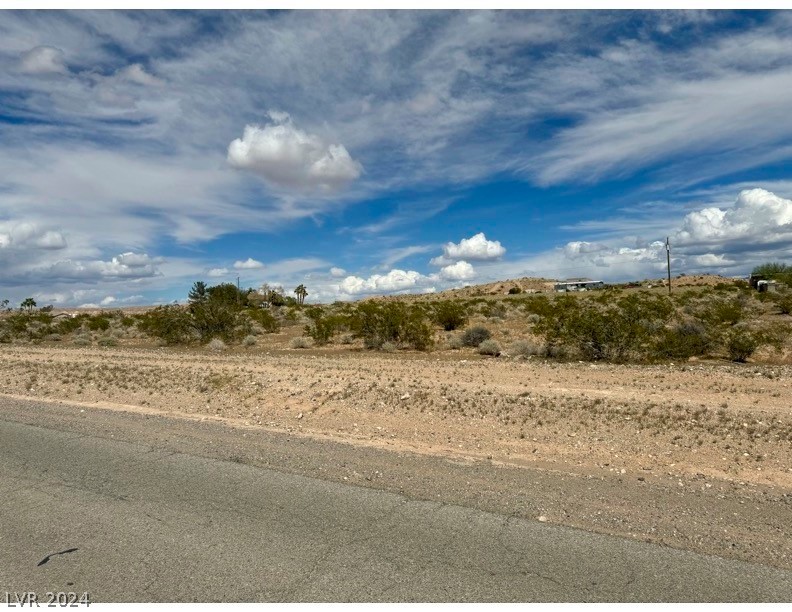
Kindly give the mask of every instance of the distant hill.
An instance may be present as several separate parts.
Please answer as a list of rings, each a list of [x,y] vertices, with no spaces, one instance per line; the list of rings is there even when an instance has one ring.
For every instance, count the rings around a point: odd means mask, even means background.
[[[400,294],[381,296],[372,296],[366,299],[377,300],[421,301],[454,298],[466,298],[508,295],[510,289],[516,287],[520,289],[520,293],[550,293],[554,291],[554,285],[562,279],[553,279],[529,277],[516,278],[446,290],[435,293],[413,294]],[[710,275],[701,274],[672,277],[672,287],[697,287],[712,286],[722,283],[732,283],[738,279],[716,275]],[[666,287],[667,279],[663,277],[639,281],[618,283],[612,285],[648,288]]]

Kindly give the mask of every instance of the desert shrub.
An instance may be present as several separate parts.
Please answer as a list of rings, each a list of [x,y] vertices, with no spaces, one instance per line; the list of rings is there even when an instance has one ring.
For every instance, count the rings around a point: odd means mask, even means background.
[[[304,337],[296,337],[291,340],[290,344],[291,348],[296,349],[305,349],[310,348],[311,344],[311,339]]]
[[[111,336],[105,336],[97,340],[97,345],[105,347],[114,347],[118,345],[118,342],[116,338]]]
[[[223,307],[227,310],[241,310],[247,303],[247,298],[250,291],[238,289],[233,283],[223,283],[219,285],[206,288],[205,291],[206,297],[195,301],[191,302],[190,307],[200,306],[210,302]]]
[[[467,310],[463,303],[458,301],[444,300],[434,304],[433,320],[446,331],[452,331],[465,325],[468,319]]]
[[[542,356],[546,353],[544,347],[540,344],[527,340],[518,340],[511,345],[510,352],[513,356],[527,358],[533,356]]]
[[[723,324],[734,325],[740,322],[744,315],[744,306],[742,301],[737,298],[719,298],[705,304],[703,309],[699,311],[699,317],[705,321],[716,325]]]
[[[189,342],[195,338],[193,323],[190,313],[182,307],[174,305],[160,306],[147,312],[140,318],[138,327],[143,333],[160,340],[166,345],[171,345]]]
[[[729,330],[727,337],[726,346],[729,357],[732,361],[739,362],[744,362],[753,354],[760,344],[760,339],[755,333],[741,326],[736,326]]]
[[[1,332],[0,333],[0,343],[7,344],[11,343],[12,342],[12,338],[10,334],[4,331],[3,331]]]
[[[258,308],[244,310],[245,315],[260,326],[266,333],[275,333],[279,331],[280,325],[276,318],[268,309]]]
[[[451,335],[446,341],[446,345],[448,349],[456,350],[461,348],[464,346],[461,335]]]
[[[207,348],[213,351],[218,352],[223,351],[227,349],[227,345],[222,339],[218,338],[214,338],[206,344]]]
[[[13,337],[27,337],[28,327],[29,323],[33,321],[31,314],[20,312],[9,315],[3,319],[2,323],[4,331]]]
[[[700,356],[705,354],[712,348],[714,340],[700,321],[692,320],[680,322],[662,332],[655,344],[654,352],[657,357],[665,358],[686,359],[693,356]]]
[[[92,331],[106,331],[110,326],[110,321],[108,317],[104,315],[94,315],[89,318],[87,322],[88,329]]]
[[[242,342],[243,346],[249,347],[252,346],[256,345],[257,340],[255,336],[253,335],[249,335],[244,338]]]
[[[336,332],[340,329],[345,320],[343,317],[330,314],[325,314],[321,308],[315,307],[306,308],[305,314],[310,320],[309,324],[305,326],[304,333],[311,338],[319,346],[324,345],[331,341]]]
[[[500,302],[485,302],[480,309],[482,315],[489,319],[501,319],[506,317],[507,311],[506,306]]]
[[[54,342],[60,341],[63,339],[62,338],[61,334],[55,333],[50,333],[50,334],[45,335],[44,340]]]
[[[54,326],[57,332],[66,335],[72,333],[81,327],[83,323],[89,316],[82,314],[75,317],[58,317]]]
[[[544,336],[548,354],[552,354],[556,346],[565,346],[567,351],[573,350],[586,360],[598,360],[623,361],[632,357],[645,358],[653,338],[663,327],[673,313],[673,306],[667,299],[649,294],[633,294],[615,299],[606,292],[592,300],[568,296],[561,296],[555,300],[555,309],[536,325],[535,330]]]
[[[302,316],[300,308],[294,307],[288,307],[282,311],[281,317],[285,324],[294,324],[298,322]],[[275,309],[276,311],[279,309]]]
[[[529,324],[536,324],[540,322],[541,320],[541,316],[535,313],[532,313],[528,315],[526,319]]]
[[[121,325],[126,328],[130,328],[134,326],[136,323],[136,319],[132,317],[127,316],[123,316],[120,320]]]
[[[355,334],[363,339],[365,348],[379,348],[386,342],[391,342],[408,346],[418,350],[426,350],[432,346],[432,331],[427,323],[424,311],[418,306],[395,302],[379,303],[371,301],[358,304],[356,310],[349,316],[348,323]]]
[[[783,292],[785,293],[780,293],[773,296],[773,301],[779,309],[781,314],[792,314],[792,292]]]
[[[391,353],[395,352],[397,349],[397,345],[392,342],[384,342],[380,348],[381,351]]]
[[[211,338],[219,338],[229,342],[239,340],[250,333],[251,329],[250,321],[247,317],[243,317],[238,309],[221,300],[212,298],[210,292],[210,299],[203,303],[191,305],[191,319],[188,324],[198,333],[201,340],[205,341]]]
[[[77,346],[86,346],[91,344],[91,339],[85,336],[75,336],[73,339],[73,344]]]
[[[545,316],[553,312],[554,307],[550,299],[544,295],[532,295],[520,298],[519,299],[519,306],[522,310],[530,315],[534,315]]]
[[[517,286],[513,286],[515,287],[511,287],[508,291],[508,294],[513,295],[519,294],[522,293],[522,289]]]
[[[469,347],[478,347],[483,342],[491,338],[491,332],[486,328],[482,326],[475,326],[465,330],[461,338],[463,345]]]
[[[501,348],[497,341],[490,339],[488,339],[481,342],[478,347],[478,352],[483,355],[488,355],[497,356],[501,354]]]
[[[354,343],[355,339],[354,335],[350,333],[346,333],[348,334],[343,334],[340,339],[340,343],[345,345],[349,345]]]

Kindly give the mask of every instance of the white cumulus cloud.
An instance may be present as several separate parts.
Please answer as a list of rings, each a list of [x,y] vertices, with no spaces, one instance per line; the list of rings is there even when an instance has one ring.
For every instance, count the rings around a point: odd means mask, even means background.
[[[476,276],[475,270],[471,264],[463,260],[461,260],[453,264],[443,267],[440,272],[440,277],[446,280],[458,281],[461,280],[470,280]]]
[[[339,267],[332,267],[330,270],[330,275],[334,278],[339,278],[343,277],[346,273],[346,270],[343,269]]]
[[[469,238],[462,239],[458,244],[451,242],[446,243],[443,247],[443,255],[432,259],[430,263],[433,265],[444,266],[454,262],[462,260],[468,261],[490,261],[500,259],[506,252],[506,250],[499,241],[494,241],[488,240],[483,232],[481,232]]]
[[[348,276],[339,285],[339,292],[350,295],[355,295],[392,292],[412,289],[420,286],[431,279],[415,271],[407,271],[394,269],[384,275],[374,274],[366,279],[356,276]]]
[[[295,127],[287,113],[269,112],[272,123],[263,126],[246,125],[241,139],[236,139],[229,144],[227,158],[230,165],[257,173],[270,183],[278,187],[303,191],[336,191],[360,176],[362,169],[361,164],[352,158],[343,144],[328,143],[318,136],[307,133]]]
[[[780,239],[792,239],[792,200],[784,198],[764,189],[741,190],[733,207],[727,208],[709,207],[686,215],[676,236],[676,242],[683,245],[718,244],[737,240],[758,243],[776,242]]]
[[[227,275],[230,271],[226,268],[212,268],[207,271],[207,275],[214,278],[217,277],[221,277]]]
[[[234,269],[241,270],[260,269],[264,267],[264,264],[261,262],[256,260],[249,258],[244,261],[236,261],[233,265]]]
[[[53,73],[64,74],[68,73],[64,58],[64,52],[59,48],[48,46],[37,46],[22,54],[19,66],[20,71],[29,74],[51,74]]]

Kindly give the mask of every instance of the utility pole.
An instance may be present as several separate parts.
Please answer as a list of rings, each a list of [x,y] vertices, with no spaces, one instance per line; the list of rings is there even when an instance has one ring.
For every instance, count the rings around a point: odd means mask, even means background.
[[[667,237],[666,243],[667,259],[668,281],[668,289],[669,297],[671,294],[671,279],[670,256],[670,246],[669,237]]]

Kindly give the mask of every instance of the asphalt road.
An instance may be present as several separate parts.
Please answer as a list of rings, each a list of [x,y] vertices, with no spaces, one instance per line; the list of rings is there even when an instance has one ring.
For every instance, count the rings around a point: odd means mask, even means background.
[[[397,494],[316,479],[242,463],[175,451],[164,446],[121,440],[111,428],[100,435],[8,420],[0,409],[0,595],[34,591],[41,597],[47,591],[89,592],[93,601],[792,601],[792,572],[714,557],[437,502],[417,501]],[[116,431],[124,427],[124,415],[114,415]]]

